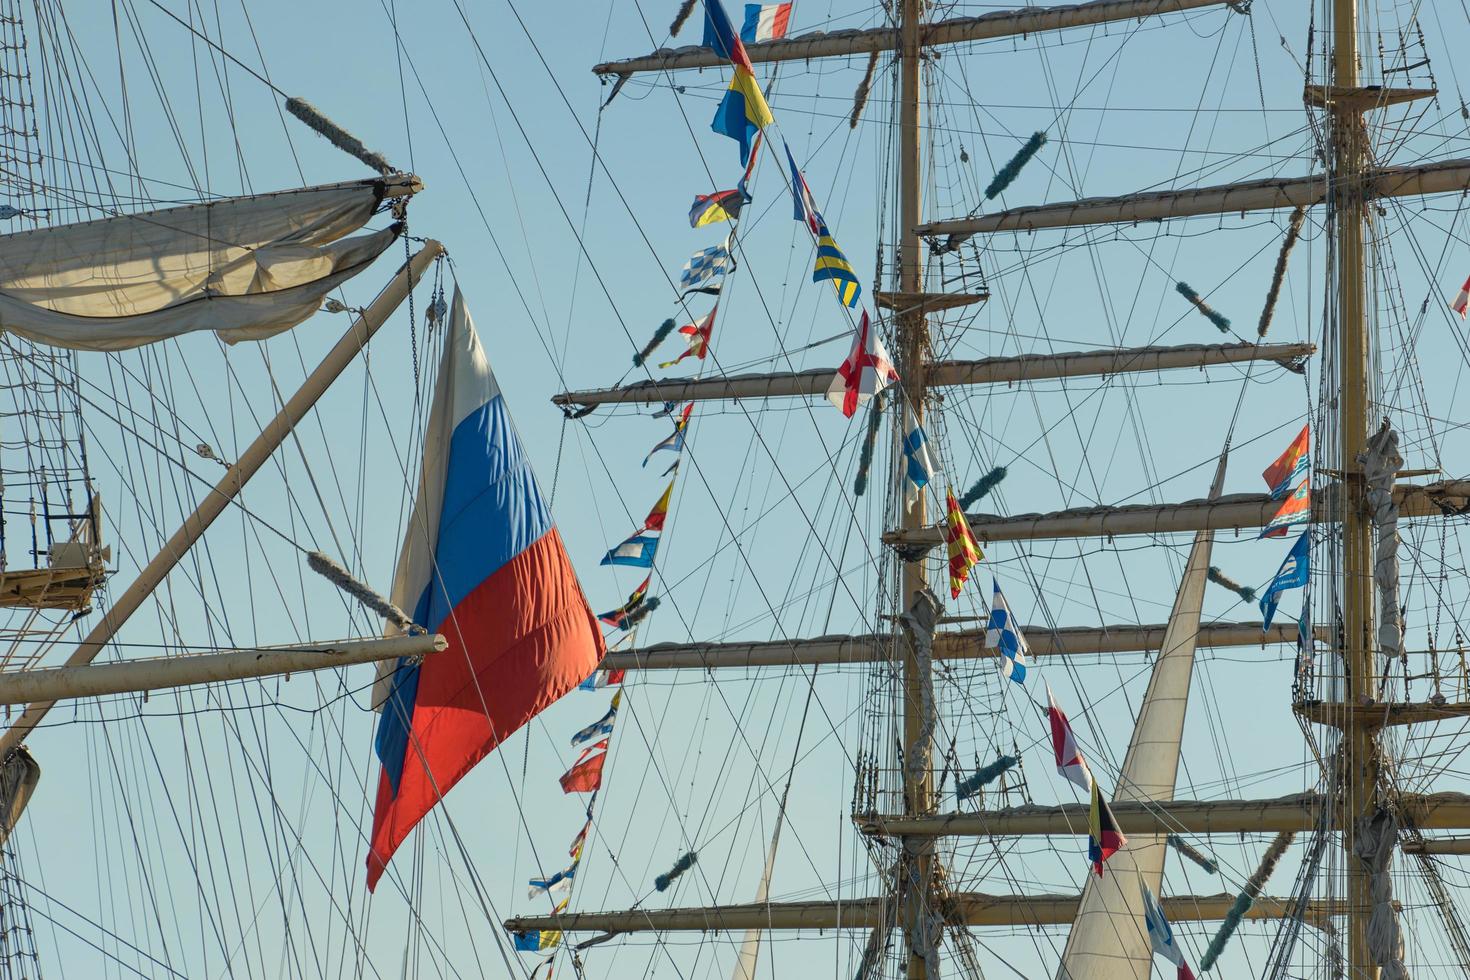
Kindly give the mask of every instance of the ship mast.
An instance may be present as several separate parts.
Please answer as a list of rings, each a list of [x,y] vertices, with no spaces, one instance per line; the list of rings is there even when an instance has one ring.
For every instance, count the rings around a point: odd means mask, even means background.
[[[855,31],[821,32],[747,45],[753,63],[776,63],[892,51],[898,75],[898,208],[896,292],[876,292],[874,303],[892,313],[902,394],[922,424],[927,389],[1268,361],[1298,372],[1312,345],[1193,345],[948,361],[928,360],[927,312],[984,301],[985,295],[924,293],[923,243],[958,244],[971,236],[1327,206],[1335,249],[1337,351],[1338,443],[1324,430],[1318,443],[1341,451],[1335,481],[1315,490],[1311,521],[1323,527],[1342,524],[1342,654],[1347,680],[1333,702],[1301,701],[1294,708],[1303,720],[1343,730],[1339,792],[1259,800],[1174,801],[1164,827],[1153,812],[1113,806],[1123,832],[1223,834],[1314,830],[1325,809],[1347,852],[1348,895],[1323,913],[1349,916],[1349,956],[1355,978],[1379,975],[1366,941],[1371,905],[1366,870],[1354,853],[1358,820],[1380,808],[1378,729],[1470,716],[1470,703],[1378,703],[1374,697],[1373,527],[1365,506],[1368,489],[1359,455],[1368,445],[1371,403],[1365,243],[1370,199],[1462,193],[1470,186],[1470,158],[1383,168],[1369,159],[1365,112],[1434,95],[1433,89],[1364,87],[1359,80],[1356,0],[1324,0],[1333,19],[1328,78],[1304,94],[1329,117],[1328,172],[1056,202],[924,222],[922,210],[921,60],[926,48],[1095,25],[1227,4],[1241,14],[1249,7],[1229,0],[1087,0],[1072,6],[1010,10],[924,23],[925,0],[898,0],[896,25]],[[974,908],[979,896],[948,892],[934,846],[937,837],[1075,835],[1081,814],[1065,806],[939,813],[931,767],[931,659],[988,656],[978,630],[940,633],[926,652],[903,638],[903,814],[853,814],[859,833],[901,843],[897,895],[909,980],[938,976],[939,929],[995,924]],[[1156,534],[1263,527],[1280,504],[1260,494],[1237,494],[1209,500],[1074,508],[1047,514],[968,516],[980,541]],[[516,917],[507,929],[627,932],[738,928],[758,918],[761,929],[888,929],[888,898],[872,898],[858,908],[852,900]],[[890,639],[870,634],[746,643],[667,644],[613,656],[608,664],[632,670],[886,661]],[[563,406],[814,396],[826,389],[830,371],[786,371],[686,380],[668,379],[558,394],[553,400]],[[897,613],[909,610],[928,586],[923,555],[943,543],[943,529],[920,507],[904,507],[882,540],[903,557]],[[1038,656],[1154,649],[1162,626],[1062,630]],[[1470,480],[1395,484],[1391,499],[1403,518],[1442,517],[1470,504]],[[622,82],[634,74],[719,66],[723,58],[708,48],[689,46],[597,65],[593,72]],[[1396,807],[1417,829],[1448,830],[1470,827],[1470,795],[1396,795]],[[984,896],[983,903],[1034,924],[1068,920],[1036,895]],[[1218,624],[1201,632],[1201,646],[1237,643],[1236,624]],[[1210,919],[1216,911],[1206,903],[1171,919]],[[1255,639],[1281,643],[1284,632],[1262,634],[1252,623]],[[1336,638],[1335,624],[1316,628],[1319,639]],[[1436,839],[1434,845],[1453,849],[1458,839]],[[1400,478],[1438,472],[1400,470]]]
[[[1370,347],[1367,329],[1364,241],[1366,133],[1362,100],[1353,97],[1359,85],[1357,23],[1357,0],[1333,0],[1331,67],[1330,112],[1332,215],[1335,222],[1339,356],[1339,433],[1344,495],[1342,503],[1344,656],[1347,683],[1345,692],[1348,705],[1368,703],[1372,698],[1375,661],[1373,641],[1373,533],[1365,501],[1365,475],[1359,456],[1367,446],[1368,432]],[[1372,814],[1378,805],[1378,730],[1352,711],[1342,712],[1347,751],[1340,826],[1348,878],[1349,976],[1375,978],[1380,974],[1369,951],[1367,933],[1372,904],[1368,872],[1355,853],[1358,819]]]
[[[898,252],[899,292],[910,298],[924,291],[921,243],[917,229],[922,220],[921,159],[921,55],[919,32],[924,0],[901,0],[899,11],[899,220]],[[905,807],[908,814],[927,815],[934,812],[933,779],[930,763],[933,699],[924,695],[932,683],[932,661],[920,657],[915,642],[904,643],[903,666],[904,754]],[[928,980],[932,960],[936,977],[938,934],[931,937],[926,923],[934,879],[934,838],[905,838],[898,878],[909,980]],[[898,365],[904,396],[918,423],[923,424],[926,371],[927,324],[923,303],[900,303],[895,319]],[[900,602],[905,609],[927,588],[925,555],[903,562]],[[925,495],[922,489],[912,507],[899,506],[903,530],[918,530],[926,523]]]

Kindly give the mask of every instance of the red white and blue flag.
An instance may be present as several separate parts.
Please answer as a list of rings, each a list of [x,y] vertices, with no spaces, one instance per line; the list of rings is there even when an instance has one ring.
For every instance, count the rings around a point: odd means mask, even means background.
[[[744,4],[744,19],[740,32],[742,42],[753,43],[784,38],[787,33],[791,16],[792,2],[772,4]]]
[[[793,219],[806,223],[813,236],[820,235],[824,222],[803,172],[798,168],[788,145],[782,143],[788,159],[793,197]]]
[[[382,707],[375,744],[381,764],[367,863],[367,884],[373,889],[391,857],[413,828],[480,759],[595,670],[605,651],[603,639],[579,585],[460,292],[456,289],[428,424],[418,492],[398,564],[392,598],[426,629],[446,636],[448,648],[418,663],[400,660],[380,680],[374,701]]]
[[[593,691],[612,686],[617,686],[623,683],[626,671],[622,669],[599,669],[580,684],[579,689],[587,691]]]

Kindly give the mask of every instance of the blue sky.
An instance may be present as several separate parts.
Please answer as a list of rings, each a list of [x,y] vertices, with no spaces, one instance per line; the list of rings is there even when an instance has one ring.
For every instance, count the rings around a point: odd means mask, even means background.
[[[593,607],[615,607],[642,576],[598,567],[601,553],[634,529],[665,483],[639,462],[668,426],[628,408],[566,422],[548,400],[554,392],[636,379],[629,357],[677,307],[672,280],[687,257],[725,233],[684,220],[694,194],[732,187],[741,173],[733,144],[706,128],[725,77],[714,70],[630,83],[611,105],[589,65],[660,45],[673,7],[466,4],[472,38],[454,4],[268,3],[208,12],[209,34],[288,93],[302,96],[428,185],[410,208],[410,233],[444,241],[507,396]],[[46,772],[18,845],[37,909],[43,968],[71,975],[524,975],[535,959],[508,968],[487,920],[542,908],[524,896],[526,878],[561,867],[582,807],[557,789],[572,733],[604,712],[606,694],[571,694],[485,762],[397,856],[394,879],[368,904],[361,889],[372,723],[359,670],[61,709],[30,743]],[[993,172],[1037,129],[1051,142],[994,207],[1310,170],[1311,143],[1300,101],[1307,7],[1259,4],[1250,20],[1221,7],[1186,18],[953,48],[928,64],[926,215],[969,213]],[[652,675],[629,686],[574,910],[750,901],[802,728],[773,899],[871,895],[873,864],[849,822],[858,748],[887,750],[891,688],[879,670]],[[861,425],[820,402],[700,407],[659,562],[661,608],[640,640],[764,639],[874,630],[895,606],[875,536],[892,519],[879,492],[850,492]],[[157,642],[198,648],[371,634],[377,626],[314,579],[276,534],[336,553],[378,588],[388,588],[414,471],[414,356],[429,290],[419,289],[413,325],[403,309],[244,496],[252,515],[229,513],[124,634],[120,656]],[[998,463],[1011,473],[987,505],[999,513],[1202,497],[1228,431],[1235,446],[1225,492],[1260,492],[1259,474],[1317,408],[1318,362],[1305,380],[1273,368],[1235,369],[949,392],[931,432],[947,480],[960,489]],[[955,290],[986,276],[995,298],[975,315],[935,325],[936,349],[956,358],[1219,339],[1173,290],[1186,279],[1251,337],[1285,216],[1224,216],[1159,227],[997,237],[933,273]],[[84,356],[94,476],[108,497],[121,586],[220,470],[191,453],[197,435],[233,459],[347,323],[325,314],[268,345],[226,348],[204,335],[111,362]],[[212,55],[154,7],[140,3],[117,43],[111,18],[71,16],[95,84],[93,116],[131,120],[132,147],[100,123],[103,157],[120,171],[131,156],[157,201],[194,198],[189,169],[216,195],[357,177],[363,168],[279,113],[266,86]],[[770,103],[865,288],[893,264],[891,73],[884,67],[858,129],[845,122],[863,59],[782,68]],[[810,242],[792,220],[776,154],[766,154],[741,231],[741,266],[722,300],[711,372],[836,367],[851,319],[810,276]],[[1269,796],[1309,788],[1315,765],[1290,716],[1290,651],[1247,648],[1202,653],[1180,796]],[[997,545],[952,614],[977,615],[994,570],[1020,619],[1037,627],[1163,621],[1189,541],[1145,549],[1146,539]],[[1398,269],[1379,311],[1384,401],[1398,410],[1457,418],[1461,361],[1441,295],[1464,275],[1457,204],[1389,209],[1382,267]],[[1007,691],[983,661],[952,667],[938,695],[962,767],[1019,746],[1032,800],[1071,799],[1041,743],[1040,684]],[[1042,664],[1100,772],[1116,771],[1148,672],[1138,656]],[[957,881],[977,891],[1076,891],[1085,874],[1080,841],[1031,839],[1006,848],[957,842]],[[658,947],[641,938],[584,952],[590,974],[728,976],[738,938],[688,934]],[[1321,339],[1326,238],[1317,218],[1295,254],[1271,340]],[[1443,96],[1383,153],[1458,156],[1464,144],[1449,30],[1431,49]],[[764,949],[762,970],[850,973],[864,936],[800,935]],[[1059,929],[982,935],[987,976],[1049,972],[1066,936]],[[1250,585],[1267,581],[1287,546],[1221,533],[1215,563]],[[1221,844],[1226,883],[1170,865],[1170,892],[1232,890],[1260,854],[1257,842]],[[875,25],[882,10],[797,0],[794,31]],[[1400,414],[1410,467],[1456,459],[1457,433],[1431,440],[1422,417]],[[1421,588],[1408,594],[1411,629],[1449,632],[1455,607]],[[698,868],[665,897],[651,881],[689,848],[700,851]],[[348,302],[365,304],[401,257],[397,250],[345,290]],[[1212,591],[1207,616],[1248,621],[1256,612]],[[1412,539],[1417,562],[1436,570],[1441,547],[1433,534]],[[1266,945],[1256,940],[1226,963],[1259,970]],[[1185,945],[1202,951],[1210,927],[1188,924]],[[1390,10],[1371,26],[1398,30]]]

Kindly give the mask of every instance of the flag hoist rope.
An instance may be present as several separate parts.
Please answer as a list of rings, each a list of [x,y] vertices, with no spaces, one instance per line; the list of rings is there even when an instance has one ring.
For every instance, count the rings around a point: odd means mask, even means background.
[[[90,664],[159,585],[261,467],[403,301],[431,263],[444,252],[441,244],[430,239],[402,268],[360,315],[307,379],[146,566],[125,592],[110,607],[65,663],[67,667]],[[0,760],[8,757],[43,720],[55,701],[33,702],[0,739]]]

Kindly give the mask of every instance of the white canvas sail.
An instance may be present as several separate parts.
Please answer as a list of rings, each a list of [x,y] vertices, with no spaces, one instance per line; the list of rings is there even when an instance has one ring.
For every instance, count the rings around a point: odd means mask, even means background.
[[[1174,794],[1183,731],[1214,532],[1197,532],[1112,799],[1116,801],[1171,800]],[[1089,874],[1056,980],[1150,980],[1153,948],[1145,926],[1140,878],[1153,893],[1159,894],[1166,848],[1165,837],[1134,834],[1107,862],[1103,878]],[[1220,496],[1226,462],[1222,454],[1209,496]]]
[[[364,268],[398,237],[397,227],[348,238],[375,214],[385,196],[409,194],[418,187],[412,178],[361,181],[222,200],[0,236],[0,329],[46,344],[84,350],[120,350],[208,328],[226,341],[259,340],[293,327],[314,312],[331,290]]]
[[[762,929],[748,929],[744,934],[732,975],[732,980],[756,980],[756,973],[759,957]],[[762,876],[760,880],[754,901],[756,905],[764,904],[768,899],[770,882],[774,870],[781,827],[784,816],[784,800],[782,810],[778,813],[776,826],[774,830]]]

